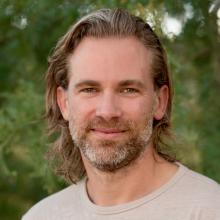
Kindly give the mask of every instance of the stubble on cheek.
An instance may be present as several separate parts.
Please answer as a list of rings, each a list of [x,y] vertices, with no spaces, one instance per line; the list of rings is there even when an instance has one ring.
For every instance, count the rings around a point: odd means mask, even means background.
[[[69,127],[72,138],[75,145],[79,148],[81,152],[93,166],[100,170],[107,172],[113,172],[117,170],[130,164],[136,160],[146,148],[150,140],[152,133],[152,127],[153,121],[151,113],[150,116],[145,118],[145,124],[141,127],[140,125],[128,120],[122,120],[107,122],[102,119],[95,119],[89,122],[84,121],[83,123],[72,117],[69,123]],[[116,141],[112,140],[98,139],[90,137],[91,128],[94,127],[118,128],[126,130],[125,137]]]

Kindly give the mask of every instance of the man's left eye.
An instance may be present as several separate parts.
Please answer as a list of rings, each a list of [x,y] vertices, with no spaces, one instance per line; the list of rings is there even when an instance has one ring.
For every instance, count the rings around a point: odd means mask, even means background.
[[[138,93],[139,91],[137,89],[133,88],[125,88],[121,90],[121,93],[126,93],[127,94],[134,93]]]

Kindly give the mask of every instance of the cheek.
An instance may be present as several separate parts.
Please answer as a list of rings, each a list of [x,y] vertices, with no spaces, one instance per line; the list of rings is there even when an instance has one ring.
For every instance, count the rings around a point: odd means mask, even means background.
[[[147,119],[145,118],[149,118],[153,117],[153,107],[152,103],[150,106],[145,100],[142,101],[141,99],[141,101],[133,103],[131,103],[127,106],[124,109],[124,114],[126,118],[136,121],[136,122],[141,124]]]
[[[90,117],[89,116],[93,110],[94,112],[94,106],[91,102],[79,100],[77,98],[69,101],[69,113],[72,118],[76,118],[77,120],[78,121],[85,120],[86,117]]]

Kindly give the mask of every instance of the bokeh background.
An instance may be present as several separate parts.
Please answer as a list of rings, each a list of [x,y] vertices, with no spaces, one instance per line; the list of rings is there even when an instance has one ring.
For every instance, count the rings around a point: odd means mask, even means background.
[[[159,36],[165,47],[168,54],[169,64],[173,77],[175,88],[175,92],[173,116],[173,127],[179,141],[174,147],[180,160],[193,169],[202,173],[220,182],[220,93],[220,0],[214,0],[134,0],[98,0],[94,1],[88,0],[65,0],[61,1],[55,0],[0,0],[0,219],[9,220],[20,219],[23,213],[32,205],[47,195],[56,191],[66,186],[65,182],[53,175],[44,159],[44,155],[48,148],[50,142],[45,133],[45,123],[42,117],[44,113],[44,74],[47,67],[47,58],[58,39],[65,33],[69,26],[80,17],[94,10],[101,8],[111,8],[118,7],[125,8],[148,21]]]

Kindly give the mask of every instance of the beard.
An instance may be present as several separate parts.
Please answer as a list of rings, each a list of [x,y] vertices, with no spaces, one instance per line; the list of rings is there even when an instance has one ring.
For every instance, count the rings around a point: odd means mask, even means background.
[[[106,172],[114,172],[122,168],[132,164],[137,160],[147,147],[151,139],[152,134],[153,122],[153,117],[151,113],[150,117],[145,118],[145,123],[141,125],[130,120],[116,119],[112,119],[107,121],[100,117],[97,117],[92,120],[87,122],[81,123],[72,117],[69,122],[69,128],[72,138],[74,145],[80,149],[81,154],[89,161],[91,165],[99,170]],[[92,133],[95,128],[112,128],[125,131],[121,138],[114,140],[94,137]]]

